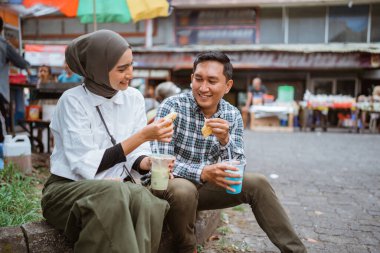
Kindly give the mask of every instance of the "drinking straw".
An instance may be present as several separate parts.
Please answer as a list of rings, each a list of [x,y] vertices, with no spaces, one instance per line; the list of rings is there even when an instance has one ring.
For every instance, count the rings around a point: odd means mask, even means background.
[[[227,148],[228,152],[228,155],[230,163],[232,163],[232,157],[230,147]]]
[[[159,149],[158,142],[157,140],[154,141],[156,149],[158,155],[160,155]]]

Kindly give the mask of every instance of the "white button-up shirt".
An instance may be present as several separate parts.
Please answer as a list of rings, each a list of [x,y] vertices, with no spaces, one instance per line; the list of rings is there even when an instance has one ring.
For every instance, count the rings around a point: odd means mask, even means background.
[[[110,99],[105,98],[94,94],[82,86],[79,86],[66,91],[59,100],[51,122],[50,127],[54,136],[55,145],[51,158],[51,173],[63,177],[74,180],[89,179],[118,178],[124,178],[127,176],[123,172],[123,163],[130,170],[133,164],[138,157],[142,155],[148,155],[151,153],[149,143],[146,142],[136,149],[126,157],[127,161],[115,165],[109,169],[97,174],[96,173],[104,154],[105,150],[113,146],[99,115],[96,109],[98,105],[110,132],[118,143],[126,139],[146,126],[146,119],[144,101],[142,94],[136,89],[131,87],[124,91],[120,91]]]

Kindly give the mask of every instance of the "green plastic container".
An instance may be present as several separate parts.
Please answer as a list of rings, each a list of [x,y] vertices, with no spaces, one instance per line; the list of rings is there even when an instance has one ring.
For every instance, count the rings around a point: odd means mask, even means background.
[[[282,102],[290,102],[294,101],[294,87],[292,86],[287,85],[283,85],[278,87],[278,96],[277,101]]]

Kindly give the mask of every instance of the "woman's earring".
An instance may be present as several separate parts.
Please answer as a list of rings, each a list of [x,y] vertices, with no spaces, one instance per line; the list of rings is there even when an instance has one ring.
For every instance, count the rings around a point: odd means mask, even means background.
[[[190,83],[190,88],[192,88],[192,83]]]

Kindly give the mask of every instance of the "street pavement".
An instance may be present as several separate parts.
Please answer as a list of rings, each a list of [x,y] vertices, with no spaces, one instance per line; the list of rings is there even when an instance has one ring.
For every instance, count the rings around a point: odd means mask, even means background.
[[[324,253],[338,253],[342,252],[357,253],[371,253],[380,252],[380,135],[333,132],[258,133],[246,130],[245,135],[245,144],[248,161],[247,170],[259,172],[267,176],[289,216],[295,229],[306,246],[309,252]],[[205,247],[203,252],[207,253],[220,252],[280,252],[277,248],[272,244],[257,224],[249,206],[245,205],[236,208],[225,209],[223,216],[223,221],[217,235]]]

